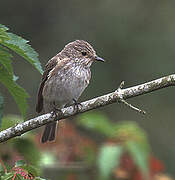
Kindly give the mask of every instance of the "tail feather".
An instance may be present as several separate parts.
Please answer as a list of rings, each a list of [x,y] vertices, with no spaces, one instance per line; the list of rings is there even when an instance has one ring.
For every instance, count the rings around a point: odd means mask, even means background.
[[[56,127],[57,126],[55,122],[53,126],[52,124],[52,128],[50,132],[49,141],[51,141],[55,140],[56,128]]]
[[[52,122],[54,123],[47,124],[45,127],[44,132],[41,139],[41,142],[44,143],[48,141],[52,141],[55,140],[56,128],[56,126],[57,122]]]

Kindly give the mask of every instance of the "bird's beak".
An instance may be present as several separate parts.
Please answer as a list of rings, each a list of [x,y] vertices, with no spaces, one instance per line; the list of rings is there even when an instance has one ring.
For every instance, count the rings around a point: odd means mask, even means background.
[[[103,58],[96,56],[95,59],[97,61],[105,62],[105,60]]]

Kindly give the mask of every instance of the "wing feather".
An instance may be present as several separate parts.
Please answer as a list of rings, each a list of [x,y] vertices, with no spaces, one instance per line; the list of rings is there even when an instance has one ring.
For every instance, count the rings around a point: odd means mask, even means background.
[[[54,57],[50,60],[48,62],[45,67],[45,70],[42,77],[42,80],[39,87],[38,94],[37,102],[36,107],[36,112],[40,113],[42,111],[43,107],[43,96],[42,94],[45,83],[47,81],[50,71],[54,69],[53,68],[57,65],[58,61],[60,61],[59,57],[57,56]]]

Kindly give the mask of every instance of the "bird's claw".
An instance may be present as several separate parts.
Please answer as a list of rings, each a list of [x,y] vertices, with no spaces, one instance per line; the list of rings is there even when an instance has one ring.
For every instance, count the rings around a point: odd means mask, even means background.
[[[52,112],[51,113],[52,117],[56,117],[56,118],[61,114],[63,114],[62,110],[59,108],[54,107]]]
[[[74,104],[73,105],[74,111],[79,112],[80,109],[79,108],[80,105],[82,108],[82,104],[78,102],[74,99],[73,98]]]

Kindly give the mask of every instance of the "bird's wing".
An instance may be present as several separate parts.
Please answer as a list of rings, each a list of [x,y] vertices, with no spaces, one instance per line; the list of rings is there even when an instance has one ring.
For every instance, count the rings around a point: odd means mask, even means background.
[[[57,55],[50,60],[48,62],[45,67],[45,70],[42,77],[42,82],[41,80],[40,86],[38,92],[38,97],[36,107],[36,112],[40,113],[42,111],[43,107],[43,96],[42,94],[45,83],[47,81],[50,71],[52,71],[58,63],[59,63],[60,59],[58,55]]]

